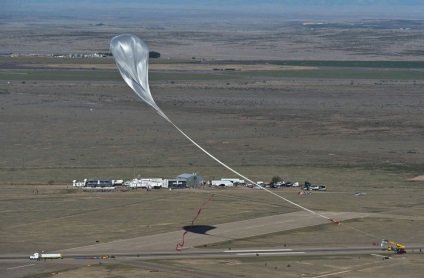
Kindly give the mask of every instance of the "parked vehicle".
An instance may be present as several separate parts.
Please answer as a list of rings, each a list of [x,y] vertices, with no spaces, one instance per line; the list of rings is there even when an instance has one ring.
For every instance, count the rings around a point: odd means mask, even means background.
[[[63,258],[62,254],[55,254],[39,253],[35,253],[28,258],[31,260],[37,260],[37,261],[49,259],[51,260],[56,259],[63,259]]]
[[[305,181],[304,185],[303,190],[310,190],[311,184],[309,181]]]
[[[380,245],[381,245],[382,249],[383,248],[385,244],[391,244],[387,247],[387,251],[392,251],[398,254],[404,254],[406,253],[405,246],[401,244],[391,241],[392,240],[383,239]]]
[[[227,180],[212,180],[211,182],[212,186],[217,186],[228,187],[232,187],[233,185],[233,183],[231,181]]]

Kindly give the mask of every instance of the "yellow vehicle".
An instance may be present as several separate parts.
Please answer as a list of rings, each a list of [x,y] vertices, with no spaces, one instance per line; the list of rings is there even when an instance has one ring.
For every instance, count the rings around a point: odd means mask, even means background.
[[[393,241],[384,239],[379,246],[384,247],[385,244],[391,244],[387,247],[387,251],[392,251],[398,254],[402,254],[406,253],[405,246],[401,244],[397,243]]]

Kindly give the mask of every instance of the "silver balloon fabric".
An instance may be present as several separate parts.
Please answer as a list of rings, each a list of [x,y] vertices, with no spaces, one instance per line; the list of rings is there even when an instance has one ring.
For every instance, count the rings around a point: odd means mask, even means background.
[[[148,64],[149,52],[148,48],[144,42],[136,36],[129,34],[123,34],[112,38],[110,44],[110,48],[118,68],[124,80],[135,92],[143,100],[160,114],[164,118],[169,121],[168,117],[163,112],[156,104],[150,92],[148,80]]]

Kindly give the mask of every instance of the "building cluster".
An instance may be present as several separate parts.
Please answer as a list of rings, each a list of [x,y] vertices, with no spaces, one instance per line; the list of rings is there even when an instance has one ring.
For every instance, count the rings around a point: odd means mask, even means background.
[[[85,179],[81,182],[74,180],[73,182],[73,186],[77,187],[108,190],[106,189],[115,189],[116,186],[123,186],[136,189],[137,188],[151,189],[164,188],[174,189],[179,188],[187,188],[200,187],[206,185],[206,183],[202,177],[195,173],[189,174],[184,173],[184,174],[179,175],[175,178],[166,179],[158,178],[140,178],[140,177],[125,181],[123,180],[119,180],[99,178],[91,178]]]
[[[19,57],[43,57],[70,58],[101,58],[110,57],[112,53],[88,53],[90,54],[83,53],[79,53],[59,54],[42,54],[32,53],[28,54],[16,53],[10,53],[6,54],[0,54],[0,56]]]
[[[73,180],[73,186],[93,190],[113,190],[117,187],[125,187],[133,189],[143,188],[144,189],[158,189],[162,188],[171,189],[196,188],[207,186],[230,187],[240,185],[246,185],[243,180],[235,178],[224,178],[216,180],[204,180],[204,178],[196,173],[189,174],[184,173],[172,178],[165,179],[161,178],[140,178],[140,177],[125,181],[122,179],[87,178],[82,181]]]
[[[327,187],[324,185],[320,185],[312,186],[311,182],[305,181],[305,186],[301,186],[298,181],[294,183],[288,182],[279,182],[266,184],[261,181],[256,182],[256,184],[246,184],[245,181],[237,178],[224,178],[204,181],[204,178],[196,173],[189,174],[185,173],[179,175],[174,178],[169,178],[165,179],[161,178],[142,178],[138,177],[130,180],[117,179],[91,178],[85,179],[81,182],[74,180],[73,182],[73,186],[83,188],[89,190],[100,190],[104,191],[113,190],[117,187],[126,187],[132,189],[138,189],[138,188],[150,190],[151,189],[162,189],[160,188],[171,189],[198,188],[206,186],[224,187],[245,186],[253,188],[257,185],[266,188],[300,187],[301,190],[307,191],[311,191],[315,190],[320,191],[326,191]]]
[[[111,56],[106,53],[95,53],[91,54],[77,53],[69,53],[71,54],[60,56],[55,56],[57,57],[61,57],[78,58],[104,58],[109,56]]]

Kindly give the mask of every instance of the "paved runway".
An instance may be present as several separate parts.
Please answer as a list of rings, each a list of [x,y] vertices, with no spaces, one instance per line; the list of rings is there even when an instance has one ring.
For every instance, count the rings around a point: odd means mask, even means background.
[[[249,220],[239,221],[224,224],[216,225],[214,229],[209,230],[205,234],[187,233],[185,237],[185,250],[194,246],[209,244],[234,239],[238,239],[289,230],[326,223],[330,223],[329,221],[305,211],[298,212],[290,213],[258,218]],[[148,252],[167,252],[174,251],[177,244],[182,242],[183,229],[179,231],[141,237],[120,240],[64,250],[57,250],[64,255],[81,254],[110,254]],[[332,219],[344,220],[363,217],[369,215],[364,213],[336,212],[326,212],[322,213]]]

